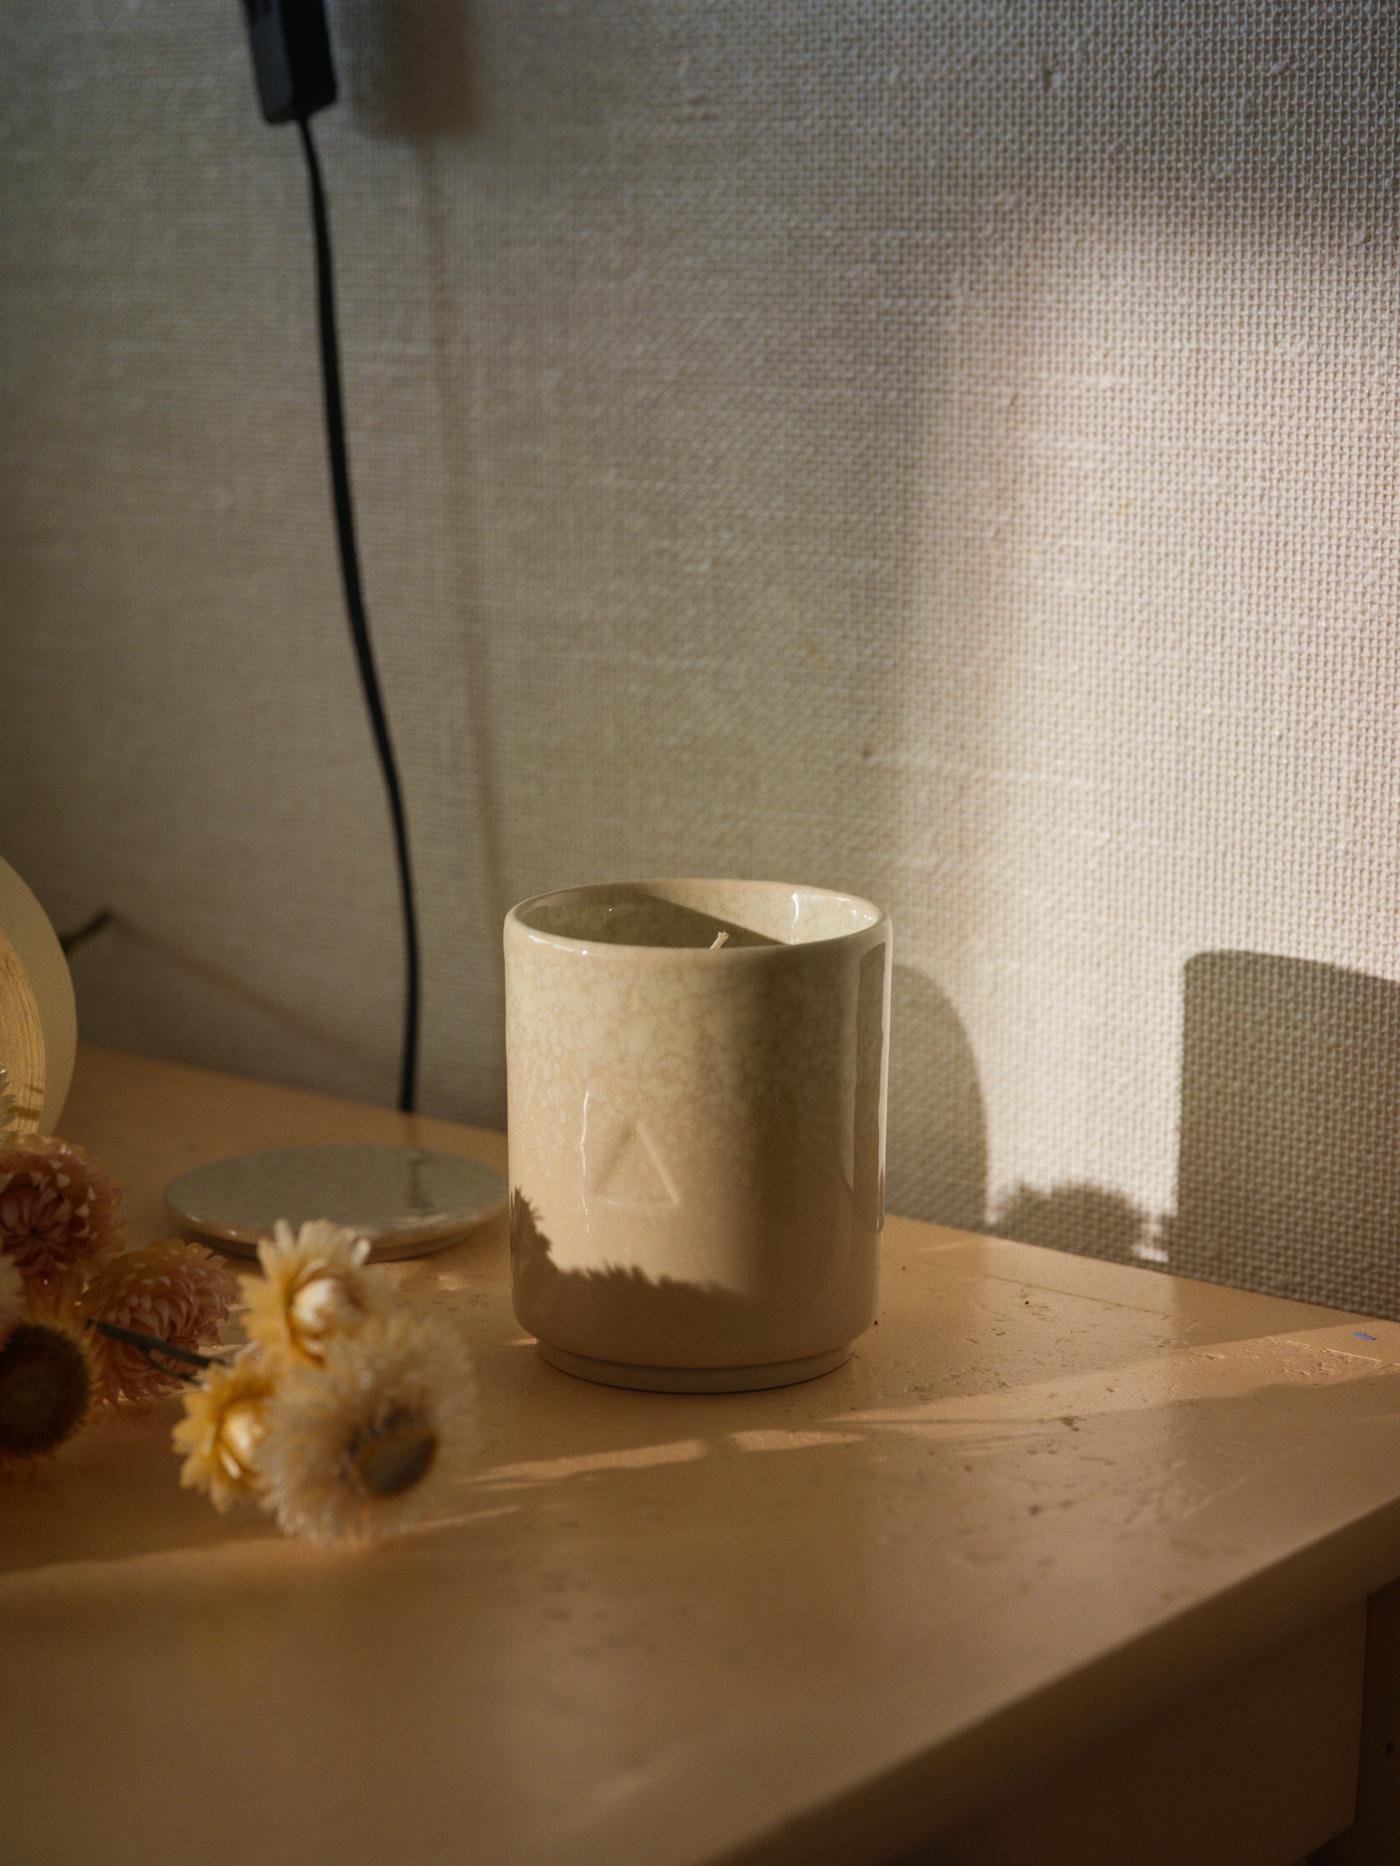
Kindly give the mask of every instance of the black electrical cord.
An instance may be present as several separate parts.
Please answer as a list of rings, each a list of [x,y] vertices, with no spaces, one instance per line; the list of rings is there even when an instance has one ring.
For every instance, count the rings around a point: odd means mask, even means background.
[[[405,956],[405,989],[399,1108],[409,1113],[415,1109],[420,1005],[420,972],[416,907],[403,795],[375,662],[360,575],[346,441],[335,314],[333,264],[327,203],[310,124],[304,116],[296,118],[307,163],[316,248],[319,332],[329,464],[345,603],[366,706],[381,766],[393,829],[401,893]]]

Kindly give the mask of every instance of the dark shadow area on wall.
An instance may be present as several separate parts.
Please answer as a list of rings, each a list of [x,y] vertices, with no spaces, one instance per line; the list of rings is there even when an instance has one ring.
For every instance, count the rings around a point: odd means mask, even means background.
[[[985,1111],[975,1056],[960,1018],[942,989],[912,966],[895,964],[892,981],[887,1148],[887,1204],[889,1211],[963,1229],[980,1230],[987,1216],[987,1145]],[[931,1097],[921,1092],[932,1081],[938,1091]]]
[[[1162,1229],[1172,1271],[1365,1312],[1400,1313],[1400,983],[1318,962],[1242,951],[1200,953],[1185,967],[1176,1215]]]
[[[480,50],[474,35],[470,6],[463,0],[340,0],[335,27],[345,49],[340,68],[343,93],[359,125],[371,135],[418,143],[463,139],[484,128],[486,97]]]
[[[1151,1249],[1152,1222],[1148,1214],[1121,1193],[1089,1182],[1066,1182],[1042,1191],[1021,1181],[998,1204],[989,1228],[994,1234],[1014,1241],[1126,1263],[1144,1262],[1144,1251]]]
[[[998,1204],[988,1229],[1016,1241],[1117,1261],[1166,1268],[1174,1274],[1367,1314],[1400,1317],[1400,983],[1320,962],[1248,951],[1196,954],[1184,968],[1178,1145],[1175,1210],[1156,1218],[1110,1187],[1071,1182],[1042,1190],[1021,1183]]]

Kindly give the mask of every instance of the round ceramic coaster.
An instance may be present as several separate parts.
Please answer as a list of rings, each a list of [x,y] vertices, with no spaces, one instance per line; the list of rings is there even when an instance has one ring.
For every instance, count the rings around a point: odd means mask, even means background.
[[[323,1146],[268,1150],[205,1165],[180,1175],[167,1187],[166,1200],[173,1215],[181,1224],[239,1254],[254,1256],[258,1239],[269,1235],[278,1218],[295,1226],[312,1219],[327,1219],[370,1239],[377,1259],[425,1254],[445,1248],[506,1206],[505,1180],[484,1164],[459,1155],[406,1147]]]

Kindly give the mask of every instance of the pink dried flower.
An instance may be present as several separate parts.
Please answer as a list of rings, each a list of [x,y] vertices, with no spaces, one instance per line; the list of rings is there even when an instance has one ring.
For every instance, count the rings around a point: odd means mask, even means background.
[[[221,1259],[199,1244],[170,1238],[107,1259],[83,1294],[83,1308],[87,1317],[131,1329],[183,1349],[197,1352],[219,1341],[235,1297],[235,1280]],[[98,1335],[98,1351],[105,1397],[113,1404],[120,1398],[138,1401],[152,1400],[181,1386],[179,1378],[151,1364],[138,1347]]]
[[[30,1288],[49,1291],[75,1285],[85,1271],[117,1246],[121,1228],[121,1190],[100,1165],[79,1146],[58,1138],[36,1138],[0,1147],[0,1250],[11,1259]]]

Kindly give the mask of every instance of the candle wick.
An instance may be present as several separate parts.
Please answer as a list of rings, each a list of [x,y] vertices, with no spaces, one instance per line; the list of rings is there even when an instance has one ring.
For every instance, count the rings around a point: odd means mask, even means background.
[[[716,936],[709,950],[712,951],[719,949],[728,943],[730,936],[728,932],[721,930]]]

